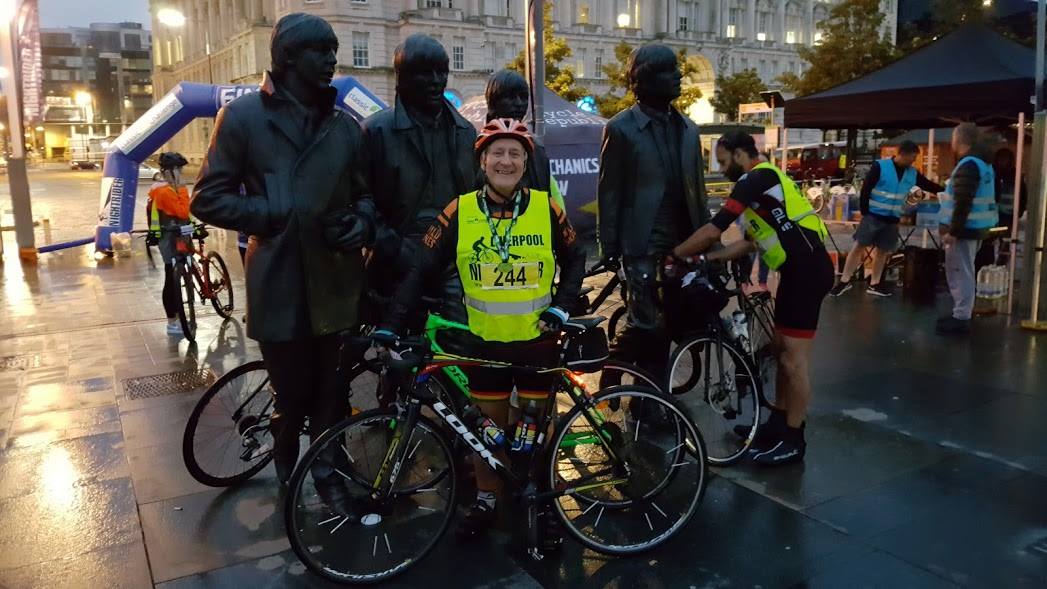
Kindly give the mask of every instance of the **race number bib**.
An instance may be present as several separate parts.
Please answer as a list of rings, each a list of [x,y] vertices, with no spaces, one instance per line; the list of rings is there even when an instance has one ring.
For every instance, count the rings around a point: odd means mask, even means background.
[[[537,262],[528,262],[526,263],[496,264],[480,264],[480,280],[481,288],[485,290],[513,290],[538,288],[541,274],[541,264]]]

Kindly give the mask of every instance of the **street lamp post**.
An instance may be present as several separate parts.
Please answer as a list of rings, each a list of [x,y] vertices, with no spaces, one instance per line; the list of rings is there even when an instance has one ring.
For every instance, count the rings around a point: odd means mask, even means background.
[[[25,143],[21,112],[21,90],[18,84],[15,44],[17,40],[15,29],[18,0],[0,0],[0,59],[7,70],[7,74],[2,80],[7,99],[8,113],[8,128],[10,132],[10,153],[8,159],[8,175],[15,228],[16,240],[19,250],[19,256],[22,260],[34,261],[37,256],[32,216],[32,210],[25,158]]]

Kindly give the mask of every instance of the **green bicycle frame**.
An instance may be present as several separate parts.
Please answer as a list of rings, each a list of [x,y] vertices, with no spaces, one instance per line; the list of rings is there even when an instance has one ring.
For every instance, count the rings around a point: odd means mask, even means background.
[[[426,338],[430,344],[432,351],[438,354],[447,353],[436,341],[436,333],[442,331],[469,331],[469,327],[461,323],[447,320],[435,314],[429,314],[424,329]],[[441,370],[455,386],[467,399],[472,400],[468,384],[468,378],[460,366],[445,366]],[[572,447],[580,445],[598,443],[598,437],[593,433],[583,433],[568,433],[559,447]],[[604,416],[594,405],[588,408],[589,416],[601,427],[605,421]],[[576,394],[589,395],[583,386],[567,378],[562,378],[565,384],[569,383]],[[603,434],[609,438],[609,434]]]

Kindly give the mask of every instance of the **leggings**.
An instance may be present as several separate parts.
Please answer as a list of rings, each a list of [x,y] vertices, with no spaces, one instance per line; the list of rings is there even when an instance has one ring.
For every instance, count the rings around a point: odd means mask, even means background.
[[[170,319],[176,317],[179,309],[178,292],[179,284],[175,272],[174,264],[169,262],[165,264],[165,276],[162,294],[162,300],[166,315]]]

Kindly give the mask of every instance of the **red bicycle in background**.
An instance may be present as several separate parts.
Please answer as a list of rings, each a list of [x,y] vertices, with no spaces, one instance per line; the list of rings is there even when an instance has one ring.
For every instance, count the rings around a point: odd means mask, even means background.
[[[175,276],[178,283],[177,291],[179,302],[178,315],[184,335],[190,342],[195,341],[196,325],[195,303],[198,299],[202,305],[210,301],[216,312],[224,319],[231,319],[234,309],[234,296],[230,276],[225,262],[217,252],[205,250],[205,240],[208,235],[205,224],[197,223],[171,228],[165,228],[164,231],[178,231],[182,238],[177,241],[177,256],[175,260]],[[198,245],[193,245],[194,239]]]

